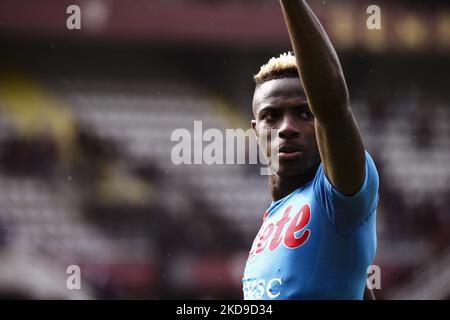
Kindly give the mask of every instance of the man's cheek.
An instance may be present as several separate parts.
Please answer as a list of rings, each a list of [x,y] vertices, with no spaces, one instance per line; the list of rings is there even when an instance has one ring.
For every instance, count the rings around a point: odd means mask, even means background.
[[[264,127],[259,131],[258,142],[259,145],[262,150],[265,150],[265,155],[270,158],[272,155],[272,150],[274,150],[275,145],[272,144],[278,142],[276,141],[272,141],[271,129],[270,128],[266,128]]]

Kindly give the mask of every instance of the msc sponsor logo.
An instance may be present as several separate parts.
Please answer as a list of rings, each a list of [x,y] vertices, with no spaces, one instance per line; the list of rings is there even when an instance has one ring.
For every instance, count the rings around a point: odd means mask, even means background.
[[[269,299],[274,299],[278,297],[281,293],[282,278],[273,278],[268,280],[266,279],[259,279],[251,281],[249,280],[244,280],[243,286],[244,298],[246,300],[259,300],[263,298],[265,294]]]

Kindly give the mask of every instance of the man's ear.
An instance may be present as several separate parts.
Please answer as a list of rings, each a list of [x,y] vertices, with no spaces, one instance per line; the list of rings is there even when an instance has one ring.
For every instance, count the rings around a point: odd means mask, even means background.
[[[257,140],[258,140],[259,136],[258,137],[258,132],[256,128],[256,120],[252,120],[251,123],[253,129]]]

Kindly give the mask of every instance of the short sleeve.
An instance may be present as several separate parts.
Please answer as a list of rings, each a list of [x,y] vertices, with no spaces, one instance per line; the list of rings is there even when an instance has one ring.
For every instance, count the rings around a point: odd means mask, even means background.
[[[323,164],[320,165],[313,182],[314,193],[319,207],[326,217],[334,227],[336,231],[344,235],[348,235],[352,233],[362,225],[376,210],[378,202],[379,176],[374,162],[368,152],[365,152],[365,176],[363,184],[359,191],[354,196],[346,196],[334,188],[326,176],[324,172]]]

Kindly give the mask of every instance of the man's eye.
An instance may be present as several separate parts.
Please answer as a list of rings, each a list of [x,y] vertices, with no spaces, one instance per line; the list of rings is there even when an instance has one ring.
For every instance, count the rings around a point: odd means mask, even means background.
[[[301,117],[306,119],[310,119],[314,118],[314,115],[309,111],[305,111],[301,112]]]
[[[266,120],[267,121],[273,121],[277,119],[278,115],[275,113],[266,113],[262,115],[262,118]]]

